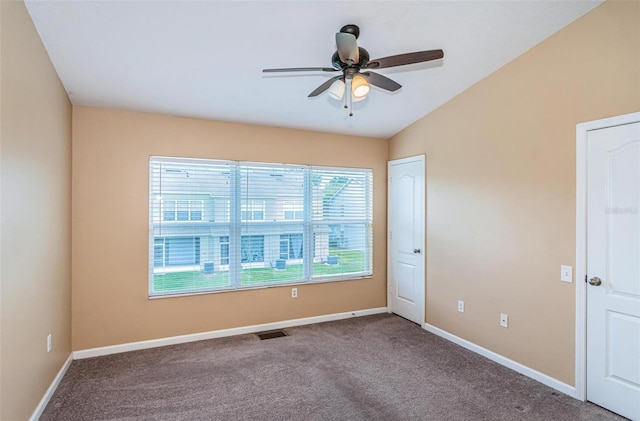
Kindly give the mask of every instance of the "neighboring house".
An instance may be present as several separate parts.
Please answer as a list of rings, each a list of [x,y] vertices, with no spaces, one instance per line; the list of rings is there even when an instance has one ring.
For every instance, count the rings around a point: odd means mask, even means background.
[[[281,172],[260,168],[240,173],[238,178],[243,190],[239,203],[240,227],[233,225],[231,192],[232,177],[227,167],[199,169],[195,166],[178,163],[171,165],[153,163],[152,168],[152,193],[150,203],[152,211],[153,264],[155,273],[186,270],[221,271],[228,270],[231,256],[230,230],[241,229],[240,259],[243,267],[276,267],[282,259],[288,264],[301,263],[304,253],[305,209],[304,176],[294,170]],[[364,196],[364,184],[351,178],[328,175],[314,180],[310,217],[323,223],[313,224],[313,239],[311,245],[315,263],[327,262],[330,248],[355,249],[363,250],[366,228],[362,223],[348,224],[349,220],[361,220],[365,215],[345,214],[345,209],[360,209],[353,202]],[[330,225],[329,220],[338,222]]]

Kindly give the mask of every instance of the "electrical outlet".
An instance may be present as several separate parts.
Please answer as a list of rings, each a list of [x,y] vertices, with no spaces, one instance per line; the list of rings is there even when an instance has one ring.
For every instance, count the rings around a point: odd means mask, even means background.
[[[458,308],[457,306],[458,312],[464,313],[464,301],[460,300],[458,300]]]
[[[51,334],[48,334],[47,339],[47,352],[50,352],[52,348],[52,338]]]
[[[297,298],[298,296],[298,292],[297,288],[292,288],[291,291],[291,297],[293,298]]]
[[[503,313],[501,313],[500,316],[500,326],[507,328],[508,326],[508,315]]]

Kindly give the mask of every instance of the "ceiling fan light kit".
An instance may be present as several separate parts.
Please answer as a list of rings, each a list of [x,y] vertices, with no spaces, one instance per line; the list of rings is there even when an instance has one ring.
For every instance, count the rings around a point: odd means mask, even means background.
[[[358,74],[353,77],[352,82],[352,93],[354,97],[358,98],[365,97],[369,92],[370,88],[368,83],[362,75]]]
[[[332,57],[332,67],[283,68],[275,69],[263,69],[264,73],[281,72],[316,71],[325,72],[342,72],[342,75],[331,78],[319,86],[307,96],[315,97],[327,91],[330,96],[338,101],[343,99],[345,91],[349,93],[345,99],[345,108],[350,109],[349,116],[353,115],[351,103],[365,99],[370,90],[370,84],[388,91],[393,92],[401,88],[400,84],[380,74],[369,71],[369,69],[379,69],[399,66],[429,61],[444,58],[443,50],[431,50],[402,54],[371,60],[367,50],[357,45],[357,41],[360,31],[358,26],[351,24],[341,28],[340,32],[336,34],[336,42],[337,50]]]
[[[342,100],[345,90],[345,82],[340,79],[338,79],[332,83],[327,92],[332,98],[338,100]]]

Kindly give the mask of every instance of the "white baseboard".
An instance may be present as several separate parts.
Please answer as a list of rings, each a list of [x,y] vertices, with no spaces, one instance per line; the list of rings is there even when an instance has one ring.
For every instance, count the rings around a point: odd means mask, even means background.
[[[73,360],[73,353],[71,353],[60,369],[31,416],[29,420],[34,421],[40,420],[39,419],[50,400],[52,396],[68,369],[70,365]]]
[[[185,343],[231,336],[286,328],[291,327],[338,320],[354,317],[358,317],[388,312],[386,307],[376,308],[324,315],[248,326],[170,337],[108,346],[75,351],[73,353],[73,359],[81,359],[132,351]]]
[[[575,387],[567,384],[538,371],[514,361],[501,355],[473,343],[452,334],[427,323],[422,327],[429,332],[448,340],[504,366],[535,380],[569,396],[576,398],[576,391]]]

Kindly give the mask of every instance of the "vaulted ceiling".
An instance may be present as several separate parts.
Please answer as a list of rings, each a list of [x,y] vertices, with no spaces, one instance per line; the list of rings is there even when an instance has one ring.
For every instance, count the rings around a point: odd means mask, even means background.
[[[390,137],[602,3],[595,1],[214,1],[40,1],[26,0],[26,5],[52,61],[73,104],[169,114],[183,116],[385,138]],[[341,102],[331,99],[326,93],[312,99],[306,96],[334,74],[318,72],[263,74],[262,68],[287,67],[330,67],[335,47],[335,34],[346,23],[360,26],[359,46],[366,48],[373,59],[413,51],[444,49],[445,58],[431,62],[378,70],[404,86],[393,93],[374,87],[365,100],[354,104],[354,117],[349,117]]]

